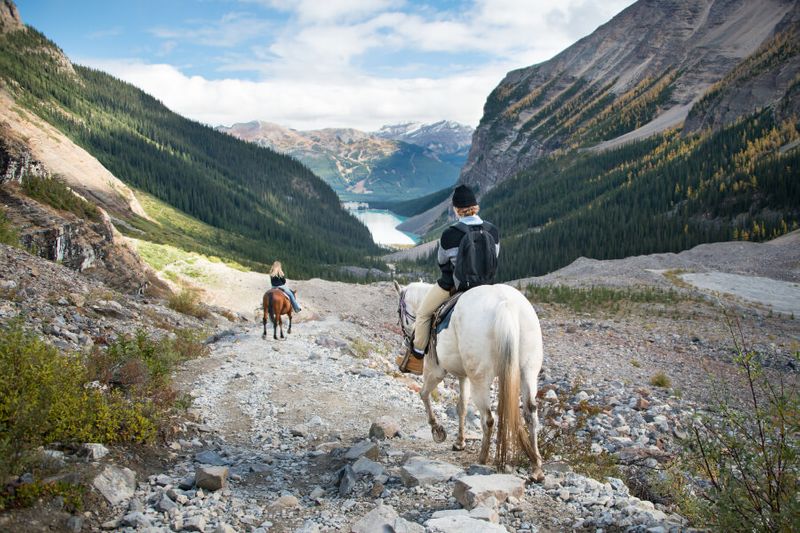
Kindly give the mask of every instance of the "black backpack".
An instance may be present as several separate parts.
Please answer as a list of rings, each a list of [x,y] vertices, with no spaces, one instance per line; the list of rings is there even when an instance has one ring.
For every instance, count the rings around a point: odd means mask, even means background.
[[[483,225],[468,225],[461,222],[452,225],[464,233],[460,241],[457,253],[454,274],[457,291],[464,291],[477,286],[493,283],[497,267],[496,243],[494,238]]]

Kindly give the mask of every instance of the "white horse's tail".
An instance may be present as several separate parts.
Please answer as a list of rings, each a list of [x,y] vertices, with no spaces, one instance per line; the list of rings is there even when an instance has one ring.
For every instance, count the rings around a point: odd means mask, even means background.
[[[527,434],[527,430],[521,419],[519,399],[520,395],[520,368],[519,364],[520,334],[519,317],[509,309],[509,302],[504,301],[499,303],[495,320],[495,333],[499,345],[501,366],[498,370],[499,379],[497,440],[496,455],[496,464],[501,468],[516,458],[520,447],[532,461],[536,457]]]

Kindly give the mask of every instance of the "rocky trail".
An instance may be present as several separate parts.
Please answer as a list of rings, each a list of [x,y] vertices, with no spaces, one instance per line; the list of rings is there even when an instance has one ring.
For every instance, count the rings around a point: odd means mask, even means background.
[[[528,484],[526,464],[502,473],[476,464],[480,434],[478,415],[469,410],[467,450],[458,453],[450,450],[456,430],[456,380],[447,377],[434,400],[434,411],[449,433],[446,443],[433,443],[418,393],[422,379],[396,373],[394,358],[400,348],[395,292],[390,282],[356,285],[318,280],[294,281],[303,308],[286,340],[264,339],[252,313],[266,281],[263,275],[222,269],[215,263],[214,282],[206,287],[206,300],[250,318],[233,324],[215,312],[217,332],[209,341],[211,355],[184,363],[176,377],[177,386],[192,397],[187,418],[149,461],[136,451],[90,451],[87,465],[96,471],[92,492],[106,503],[68,522],[68,530],[249,532],[418,531],[684,531],[686,522],[668,506],[635,482],[637,471],[659,476],[676,452],[694,414],[719,398],[721,382],[733,378],[731,333],[719,306],[689,286],[674,286],[681,296],[670,300],[576,310],[563,305],[533,301],[544,329],[545,365],[539,380],[539,400],[546,478],[543,484]],[[201,327],[197,321],[163,307],[150,298],[125,298],[66,268],[4,247],[2,317],[24,315],[33,328],[64,349],[77,349],[95,338],[133,331],[140,327]],[[730,308],[750,346],[759,353],[771,372],[796,380],[792,357],[800,338],[798,320],[739,303]],[[672,382],[663,387],[650,384],[655,373],[662,373]],[[65,462],[86,462],[87,458],[60,453]],[[609,457],[615,468],[602,470]]]
[[[527,484],[525,466],[499,476],[491,467],[475,465],[480,434],[478,415],[470,410],[468,445],[463,453],[450,450],[456,427],[456,381],[449,378],[440,387],[434,410],[449,432],[446,443],[433,443],[418,393],[421,379],[396,374],[392,360],[400,345],[390,283],[356,286],[313,280],[298,283],[304,309],[285,340],[262,339],[260,326],[243,326],[215,343],[211,357],[190,363],[177,378],[194,399],[188,431],[196,436],[169,443],[175,457],[170,469],[139,480],[131,500],[105,528],[126,530],[263,531],[382,531],[384,526],[399,531],[556,531],[607,528],[659,531],[680,530],[684,521],[665,507],[634,497],[622,481],[612,477],[603,483],[577,473],[557,452],[548,459],[544,484]],[[550,426],[574,427],[583,409],[595,408],[578,435],[591,440],[590,454],[612,454],[622,463],[656,469],[670,457],[708,383],[698,362],[721,348],[712,327],[686,335],[667,318],[647,328],[647,339],[642,339],[640,319],[589,320],[544,307],[541,311],[548,355],[540,383],[540,407]],[[655,368],[665,368],[685,392],[646,386]]]

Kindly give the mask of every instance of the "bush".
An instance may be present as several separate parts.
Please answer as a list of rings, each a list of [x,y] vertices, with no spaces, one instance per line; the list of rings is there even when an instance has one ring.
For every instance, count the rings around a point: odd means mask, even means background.
[[[708,504],[707,523],[716,529],[724,531],[795,531],[800,519],[800,500],[797,496],[800,489],[800,403],[796,382],[788,386],[782,379],[771,381],[763,370],[754,351],[745,349],[740,328],[738,337],[734,334],[736,349],[735,362],[744,381],[746,398],[743,406],[726,394],[717,407],[697,421],[686,444],[685,456],[688,463],[708,481],[696,490]],[[794,356],[800,362],[800,352]]]
[[[19,236],[16,230],[12,225],[4,211],[0,210],[0,243],[16,247],[20,246]]]
[[[27,461],[35,448],[55,442],[72,443],[91,442],[150,441],[155,435],[155,426],[148,416],[149,406],[147,401],[129,401],[117,392],[105,393],[100,389],[88,386],[88,373],[81,357],[62,355],[33,335],[24,331],[19,320],[15,320],[7,327],[0,329],[0,406],[0,475],[5,476],[16,473]]]
[[[671,380],[663,371],[660,371],[651,377],[650,382],[652,386],[664,388],[668,388],[672,385]]]
[[[179,293],[175,293],[170,296],[168,302],[169,307],[178,312],[202,319],[209,317],[209,313],[199,302],[199,296],[197,291],[184,288]]]

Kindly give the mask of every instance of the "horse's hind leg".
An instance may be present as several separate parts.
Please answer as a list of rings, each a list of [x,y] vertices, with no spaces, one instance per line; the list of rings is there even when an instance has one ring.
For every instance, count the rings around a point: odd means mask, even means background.
[[[283,339],[284,339],[283,327],[282,316],[278,315],[278,317],[277,317],[280,330],[280,338]]]
[[[266,338],[267,334],[266,323],[267,325],[267,320],[266,313],[263,317],[262,321],[263,325],[263,331],[262,338]]]
[[[423,377],[424,383],[420,393],[423,402],[425,407],[432,433],[434,442],[441,443],[446,439],[446,432],[444,428],[438,421],[433,413],[430,401],[430,395],[437,387],[439,383],[443,380],[445,373],[440,367],[426,364]]]
[[[465,449],[465,422],[470,392],[470,385],[468,379],[462,376],[459,380],[460,393],[457,407],[459,426],[458,433],[456,441],[453,446],[453,450],[457,451],[461,451]]]
[[[291,311],[288,315],[289,321],[288,327],[287,334],[291,334],[292,328],[292,315]]]
[[[494,420],[491,411],[491,387],[492,379],[479,382],[473,383],[474,391],[473,397],[477,408],[479,409],[483,434],[478,462],[485,465],[488,461],[489,453],[494,427]]]
[[[538,376],[533,378],[523,373],[521,386],[522,390],[522,396],[523,414],[528,430],[531,445],[534,453],[534,457],[530,459],[534,462],[534,467],[531,474],[531,478],[537,482],[541,482],[544,478],[544,474],[542,470],[542,459],[538,447],[538,432],[539,428],[538,409],[536,396]]]

